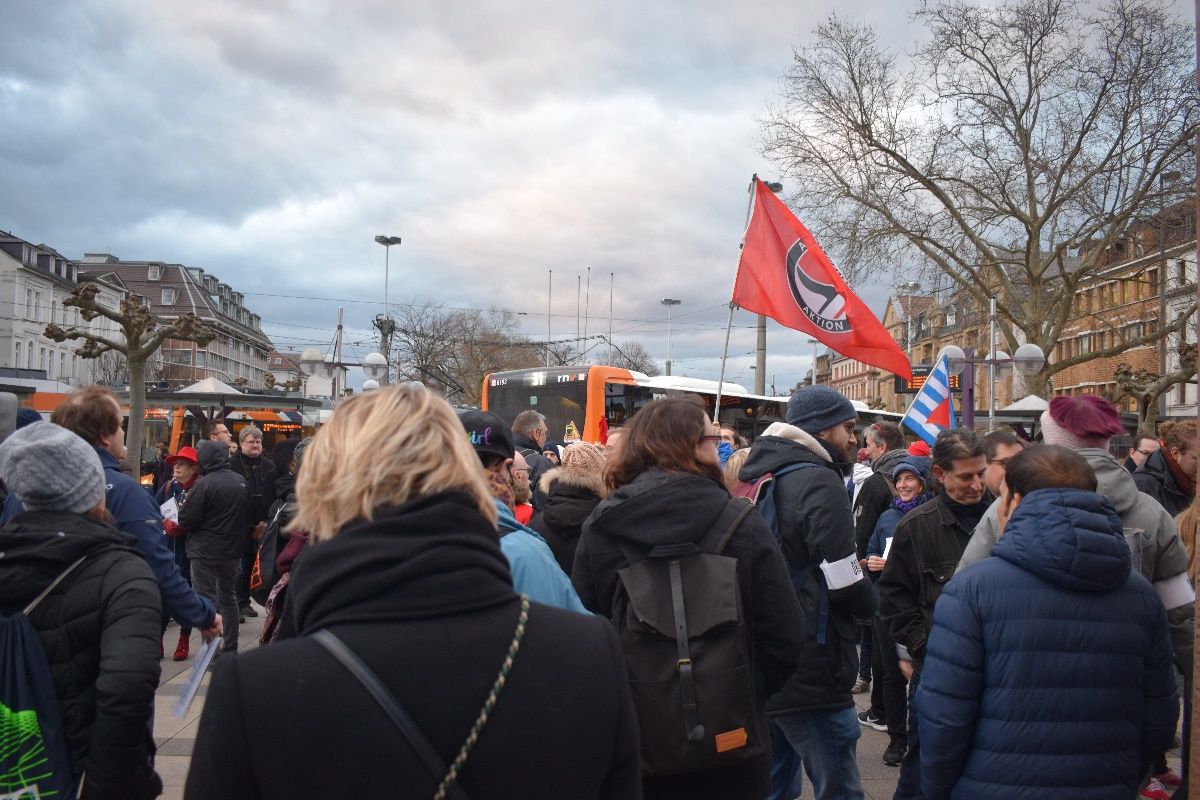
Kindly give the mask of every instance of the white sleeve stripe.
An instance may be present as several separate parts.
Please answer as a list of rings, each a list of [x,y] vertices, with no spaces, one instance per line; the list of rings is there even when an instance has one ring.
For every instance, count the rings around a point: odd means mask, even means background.
[[[1165,608],[1169,610],[1194,602],[1197,597],[1189,581],[1186,573],[1181,573],[1173,577],[1152,584],[1159,594]]]
[[[863,574],[855,552],[848,556],[835,562],[822,561],[820,566],[825,576],[827,586],[830,591],[841,589],[851,585],[863,579]]]

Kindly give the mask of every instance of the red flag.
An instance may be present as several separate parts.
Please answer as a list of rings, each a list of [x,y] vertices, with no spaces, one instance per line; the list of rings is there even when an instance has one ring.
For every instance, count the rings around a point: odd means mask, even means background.
[[[783,325],[811,335],[840,354],[911,379],[911,366],[904,352],[862,300],[850,290],[841,275],[806,228],[760,179],[755,178],[755,197],[753,214],[747,229],[732,299],[742,309],[768,316]]]

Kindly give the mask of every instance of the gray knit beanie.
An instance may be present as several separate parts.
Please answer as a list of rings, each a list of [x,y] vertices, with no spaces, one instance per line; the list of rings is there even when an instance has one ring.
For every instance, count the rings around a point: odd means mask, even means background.
[[[42,510],[84,513],[98,505],[105,497],[106,479],[101,461],[95,449],[76,434],[51,422],[22,427],[0,444],[0,476],[28,511]]]
[[[789,401],[786,414],[786,422],[812,435],[857,418],[857,411],[849,400],[836,390],[824,385],[806,386],[793,393]]]

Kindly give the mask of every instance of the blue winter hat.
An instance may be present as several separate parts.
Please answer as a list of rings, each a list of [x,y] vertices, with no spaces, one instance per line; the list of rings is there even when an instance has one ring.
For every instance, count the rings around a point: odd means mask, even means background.
[[[929,471],[932,463],[932,459],[924,457],[912,456],[907,456],[892,470],[892,477],[894,483],[897,480],[901,472],[908,471],[916,475],[922,483],[923,487],[928,487],[929,481]]]
[[[803,388],[793,393],[789,401],[786,414],[786,422],[812,435],[857,418],[857,412],[852,403],[838,391],[822,384]]]

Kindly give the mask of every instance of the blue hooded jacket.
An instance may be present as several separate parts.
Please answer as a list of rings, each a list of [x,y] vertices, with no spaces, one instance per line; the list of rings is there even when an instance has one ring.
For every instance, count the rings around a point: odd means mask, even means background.
[[[1052,795],[1059,800],[1127,800],[1134,797],[1155,756],[1171,745],[1179,710],[1166,615],[1155,589],[1133,570],[1120,519],[1107,500],[1091,491],[1054,488],[1030,492],[1017,507],[991,557],[959,572],[944,589],[936,605],[919,691],[922,790],[927,799],[1014,800]]]
[[[570,580],[558,564],[549,546],[537,532],[519,523],[509,508],[501,501],[494,498],[499,516],[498,525],[501,534],[500,547],[509,564],[515,590],[528,596],[531,600],[556,607],[583,613],[589,613],[580,600]]]

